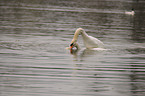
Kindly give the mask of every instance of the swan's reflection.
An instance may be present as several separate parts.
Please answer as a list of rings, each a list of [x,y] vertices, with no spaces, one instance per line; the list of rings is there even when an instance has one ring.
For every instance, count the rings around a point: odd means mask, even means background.
[[[89,57],[93,55],[99,54],[107,50],[108,49],[98,48],[91,49],[83,48],[85,49],[81,49],[73,50],[71,48],[70,53],[74,56],[75,60],[79,61],[78,60],[82,61],[84,57],[85,58]]]

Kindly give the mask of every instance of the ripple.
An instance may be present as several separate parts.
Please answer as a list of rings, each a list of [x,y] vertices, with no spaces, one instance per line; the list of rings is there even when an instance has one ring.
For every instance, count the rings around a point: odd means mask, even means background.
[[[1,22],[0,31],[0,86],[1,96],[22,96],[30,95],[55,96],[61,95],[62,96],[96,96],[96,94],[100,96],[122,96],[139,95],[144,96],[145,83],[145,66],[144,43],[136,41],[133,36],[140,36],[140,31],[143,39],[143,24],[144,17],[141,12],[145,11],[139,10],[144,8],[141,3],[133,2],[131,0],[118,2],[114,0],[104,1],[93,1],[87,0],[83,2],[75,1],[47,1],[32,1],[26,0],[25,2],[21,1],[17,2],[13,1],[0,1],[1,14],[0,17]],[[106,48],[111,50],[101,52],[91,51],[81,52],[78,54],[70,54],[68,50],[64,50],[69,44],[72,39],[74,32],[78,27],[82,27],[86,30],[88,34],[97,38],[104,42]],[[124,6],[129,9],[132,4],[140,5],[141,9],[138,6],[135,16],[126,16],[124,13]],[[83,49],[84,47],[83,42],[80,35],[78,42]],[[128,6],[124,5],[126,2]]]

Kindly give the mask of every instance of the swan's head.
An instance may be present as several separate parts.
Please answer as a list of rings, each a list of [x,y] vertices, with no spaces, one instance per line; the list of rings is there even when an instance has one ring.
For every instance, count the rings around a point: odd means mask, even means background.
[[[78,48],[78,44],[76,42],[78,41],[73,39],[70,45],[70,49],[77,48]]]

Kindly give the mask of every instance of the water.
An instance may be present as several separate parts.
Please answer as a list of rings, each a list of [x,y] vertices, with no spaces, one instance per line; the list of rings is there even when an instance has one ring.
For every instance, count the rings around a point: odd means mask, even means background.
[[[145,2],[142,0],[135,1],[129,0],[83,0],[84,1],[74,0],[69,1],[67,0],[27,0],[1,0],[0,3],[0,96],[144,96],[145,94],[145,19]],[[77,53],[72,54],[64,48],[68,47],[73,37],[74,31],[80,27],[84,28],[88,34],[97,38],[104,42],[107,51],[103,51],[83,50],[84,46],[81,36],[79,38],[79,43],[82,49]],[[124,11],[131,9],[133,7],[136,12],[134,16],[124,14]]]

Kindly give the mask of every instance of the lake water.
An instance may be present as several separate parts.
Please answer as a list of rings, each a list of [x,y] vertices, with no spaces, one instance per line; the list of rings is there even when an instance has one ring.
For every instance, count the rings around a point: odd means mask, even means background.
[[[72,0],[4,0],[0,0],[0,96],[145,96],[145,0]],[[106,51],[102,51],[84,50],[84,46],[81,35],[80,37],[78,42],[82,49],[77,53],[71,54],[70,51],[65,49],[65,48],[69,46],[75,31],[75,30],[80,27],[84,28],[88,34],[101,40],[105,45]],[[126,14],[124,12],[132,9],[133,7],[136,11],[134,16]]]

